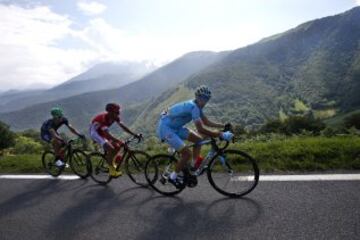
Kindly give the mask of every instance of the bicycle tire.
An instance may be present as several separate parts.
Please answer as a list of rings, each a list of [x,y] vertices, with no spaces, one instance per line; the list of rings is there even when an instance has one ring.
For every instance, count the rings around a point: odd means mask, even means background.
[[[54,177],[56,177],[60,175],[64,169],[64,167],[59,167],[55,165],[56,158],[55,153],[52,151],[45,151],[42,155],[42,164],[45,171],[49,174]]]
[[[95,152],[88,155],[88,160],[87,164],[88,172],[90,173],[90,177],[96,182],[102,185],[105,185],[109,183],[112,179],[112,178],[109,173],[108,164],[106,160],[104,155],[98,152]]]
[[[136,184],[140,186],[147,187],[148,183],[145,176],[145,166],[146,162],[150,157],[150,155],[143,151],[135,150],[128,153],[129,154],[125,161],[125,170],[129,178]]]
[[[78,149],[74,149],[72,153],[72,156],[70,156],[69,161],[70,168],[71,168],[73,172],[81,178],[84,179],[88,177],[90,175],[88,169],[88,162],[87,164],[88,159],[87,154],[83,151]]]
[[[257,186],[259,179],[259,174],[260,174],[258,166],[255,160],[250,156],[244,152],[236,150],[226,150],[221,154],[217,153],[211,160],[209,163],[209,166],[207,170],[207,176],[210,183],[215,190],[224,195],[230,197],[234,198],[238,198],[243,196],[251,192]],[[227,188],[231,181],[231,186],[235,186],[235,188],[241,190],[231,190]],[[221,157],[225,157],[225,161],[221,161]],[[236,172],[238,176],[234,176],[234,172]],[[226,179],[225,180],[225,184],[223,183],[222,179]],[[226,180],[228,178],[230,180]]]
[[[173,171],[175,163],[178,161],[174,156],[164,154],[160,154],[150,157],[146,163],[145,168],[145,176],[148,183],[154,190],[163,195],[168,196],[172,196],[177,194],[181,192],[185,187],[185,183],[183,188],[178,189],[171,183],[167,180],[171,172]],[[183,176],[183,172],[179,174]]]

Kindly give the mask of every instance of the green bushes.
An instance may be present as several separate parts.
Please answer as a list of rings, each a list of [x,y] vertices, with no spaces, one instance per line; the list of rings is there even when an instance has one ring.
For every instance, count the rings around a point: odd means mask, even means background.
[[[41,153],[43,149],[43,147],[39,142],[35,141],[31,138],[23,136],[19,135],[21,136],[17,136],[15,142],[16,142],[14,148],[13,147],[13,152],[16,154],[26,154],[24,153],[32,154]]]
[[[12,146],[15,144],[15,134],[11,131],[10,130],[9,126],[4,123],[0,121],[0,152],[3,150]]]
[[[357,114],[354,114],[350,116],[345,118],[344,120],[344,124],[346,128],[356,127],[354,128],[359,129],[360,129],[360,113],[355,113]]]
[[[264,141],[255,140],[248,140],[242,143],[235,144],[234,148],[241,149],[250,153],[259,162],[260,168],[263,172],[284,171],[310,171],[333,170],[360,170],[360,158],[356,156],[360,153],[360,136],[347,135],[347,136],[326,137],[322,136],[315,137],[311,136],[296,136],[285,138],[281,138]]]
[[[314,134],[319,134],[321,130],[325,129],[326,126],[321,120],[310,117],[302,116],[291,116],[289,117],[283,121],[277,120],[271,120],[266,123],[260,130],[260,133],[280,133],[288,135],[296,134],[300,134],[304,131],[306,131],[310,132]]]

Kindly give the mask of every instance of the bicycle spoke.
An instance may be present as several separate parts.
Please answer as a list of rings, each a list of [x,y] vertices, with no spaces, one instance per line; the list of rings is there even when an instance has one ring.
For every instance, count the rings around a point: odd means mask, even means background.
[[[140,151],[132,151],[129,157],[126,161],[126,171],[130,179],[136,184],[142,186],[146,186],[148,185],[147,180],[146,181],[144,170],[145,172],[145,166],[146,162],[150,157],[147,153]]]
[[[145,174],[148,182],[153,189],[160,193],[164,195],[173,195],[178,193],[184,189],[177,189],[173,184],[168,181],[170,174],[175,168],[176,159],[174,157],[167,155],[156,155],[150,159],[146,164],[145,170]],[[180,177],[183,176],[183,173],[180,173]]]
[[[81,177],[82,178],[86,178],[89,174],[87,166],[87,157],[85,153],[80,150],[74,150],[73,153],[70,163],[70,166],[74,173]]]
[[[99,153],[92,153],[89,157],[89,162],[90,166],[88,167],[91,171],[90,175],[92,179],[96,182],[100,184],[106,184],[111,181],[111,178],[109,174],[109,171],[107,163],[103,155]]]
[[[259,171],[256,163],[251,157],[246,154],[239,151],[233,150],[226,150],[224,154],[213,159],[210,163],[210,167],[208,171],[208,175],[209,181],[214,188],[219,192],[225,195],[232,197],[239,197],[247,194],[253,190],[258,182],[259,175]]]
[[[59,167],[58,168],[55,164],[56,158],[54,153],[49,151],[47,151],[43,153],[42,158],[42,163],[44,168],[47,173],[55,177],[59,175],[60,175],[63,170],[63,168]]]

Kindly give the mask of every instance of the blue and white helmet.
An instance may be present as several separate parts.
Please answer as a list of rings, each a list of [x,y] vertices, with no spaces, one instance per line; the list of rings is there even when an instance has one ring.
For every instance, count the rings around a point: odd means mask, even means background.
[[[195,91],[195,96],[196,98],[200,97],[201,98],[210,99],[211,97],[211,93],[210,89],[206,86],[204,85],[202,85],[198,87]]]

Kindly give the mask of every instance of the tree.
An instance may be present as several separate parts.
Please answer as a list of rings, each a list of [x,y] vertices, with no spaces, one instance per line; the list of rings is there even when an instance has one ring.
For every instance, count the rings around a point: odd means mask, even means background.
[[[344,123],[347,128],[356,127],[354,128],[360,129],[360,113],[355,113],[357,114],[352,114],[351,116],[347,117],[344,119]]]
[[[284,125],[282,121],[278,120],[269,120],[267,123],[260,128],[260,132],[263,133],[283,133],[284,131]]]
[[[10,132],[10,127],[4,123],[0,121],[0,151],[4,149],[8,148],[15,145],[15,135],[11,130]]]
[[[321,130],[325,129],[326,125],[319,119],[315,119],[311,117],[295,116],[290,116],[284,123],[284,132],[289,135],[294,134],[298,134],[302,132],[304,130],[309,131],[315,134],[319,134]]]

